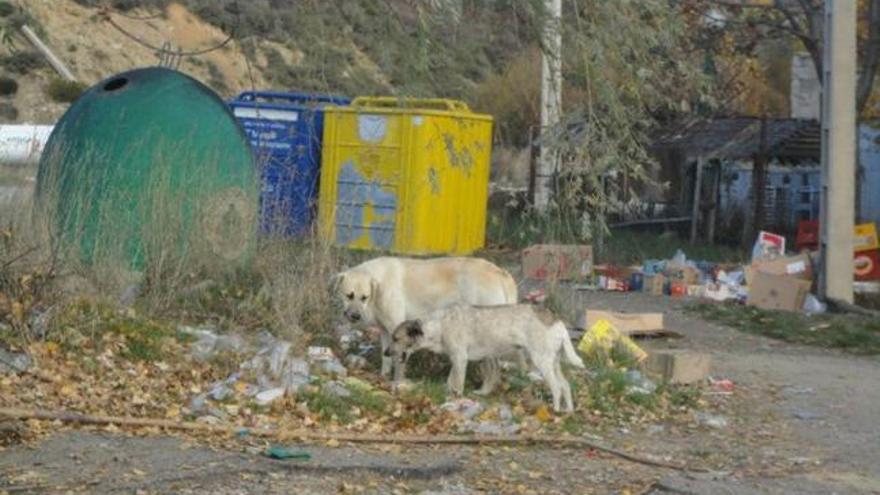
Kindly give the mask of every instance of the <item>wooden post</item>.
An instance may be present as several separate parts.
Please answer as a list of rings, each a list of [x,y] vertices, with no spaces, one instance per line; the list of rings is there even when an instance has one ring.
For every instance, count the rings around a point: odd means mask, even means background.
[[[703,156],[697,158],[696,167],[695,182],[693,198],[690,239],[691,244],[696,242],[698,228],[700,208],[701,187],[703,171]]]
[[[530,126],[528,130],[528,146],[529,168],[528,184],[527,195],[528,201],[530,205],[535,205],[536,177],[537,169],[536,158],[534,151],[533,139],[534,135],[534,127]]]
[[[712,165],[713,175],[711,189],[712,196],[708,222],[706,239],[709,244],[714,244],[717,218],[717,214],[719,206],[720,198],[721,167],[721,163],[719,162]]]
[[[753,206],[753,219],[750,231],[750,238],[747,240],[746,245],[750,244],[758,233],[764,228],[764,206],[766,182],[766,173],[768,157],[768,151],[767,124],[766,117],[762,117],[760,123],[760,134],[759,149],[753,160],[753,168],[752,183],[754,203]]]
[[[27,25],[22,25],[21,29],[26,38],[44,55],[52,67],[64,78],[71,81],[76,81],[76,79],[72,73],[64,64],[39,38]]]

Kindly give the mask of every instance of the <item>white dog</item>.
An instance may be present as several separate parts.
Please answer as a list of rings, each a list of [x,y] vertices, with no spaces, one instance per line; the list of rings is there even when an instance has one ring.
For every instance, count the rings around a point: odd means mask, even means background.
[[[564,324],[547,311],[530,305],[509,305],[509,306],[479,307],[457,306],[439,310],[423,319],[408,320],[397,327],[392,334],[392,343],[387,353],[405,360],[407,355],[421,349],[447,355],[453,364],[447,383],[449,391],[457,395],[463,393],[467,362],[500,357],[516,350],[525,350],[551,390],[554,410],[559,413],[562,399],[567,412],[573,411],[573,404],[569,382],[562,373],[560,362],[562,356],[575,367],[584,368],[583,362],[575,352]]]
[[[506,271],[488,261],[476,258],[459,257],[424,259],[381,257],[366,262],[336,275],[336,291],[343,304],[345,317],[352,323],[381,326],[382,374],[388,376],[394,367],[394,380],[398,381],[404,378],[404,362],[397,363],[385,353],[390,343],[391,332],[403,321],[425,316],[433,311],[457,304],[494,306],[517,303],[517,287],[514,278]]]

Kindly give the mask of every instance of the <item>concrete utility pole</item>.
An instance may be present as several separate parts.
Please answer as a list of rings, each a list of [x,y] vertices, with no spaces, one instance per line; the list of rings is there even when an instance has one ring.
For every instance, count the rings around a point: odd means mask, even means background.
[[[820,210],[821,226],[821,253],[822,269],[819,282],[820,296],[848,303],[853,303],[853,249],[855,146],[856,115],[855,111],[856,63],[856,2],[852,0],[826,0],[823,67],[822,138],[822,189]]]
[[[541,93],[541,130],[542,134],[559,123],[561,114],[562,76],[561,44],[562,38],[561,11],[561,0],[546,0],[547,12],[547,17],[544,28]],[[540,211],[545,211],[549,205],[552,198],[554,177],[559,170],[560,158],[559,154],[544,139],[541,145],[538,164],[535,176],[535,206]]]

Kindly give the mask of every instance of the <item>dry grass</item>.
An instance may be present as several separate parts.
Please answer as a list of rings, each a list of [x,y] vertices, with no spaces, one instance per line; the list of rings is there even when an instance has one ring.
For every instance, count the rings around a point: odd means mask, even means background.
[[[309,335],[325,333],[331,330],[330,326],[338,316],[333,296],[328,287],[329,280],[340,268],[340,255],[327,243],[314,236],[297,241],[278,238],[265,240],[261,245],[256,262],[256,270],[262,278],[262,289],[269,295],[272,324],[279,333],[297,345],[303,346]]]
[[[211,194],[192,185],[180,188],[168,167],[160,167],[148,181],[149,189],[136,198],[125,197],[125,191],[108,193],[95,204],[88,198],[89,188],[65,204],[73,208],[56,208],[62,182],[53,177],[42,177],[38,206],[30,194],[0,204],[0,265],[0,322],[7,322],[25,339],[42,338],[54,329],[51,321],[37,333],[31,322],[52,307],[55,315],[86,297],[112,306],[133,306],[137,313],[170,324],[210,324],[220,329],[243,331],[267,329],[290,340],[301,349],[314,337],[331,333],[339,315],[327,285],[332,275],[353,258],[348,252],[335,249],[315,236],[292,240],[270,235],[252,242],[243,253],[223,243],[224,237],[202,224],[205,212],[214,206],[209,201],[189,201],[185,195]],[[256,211],[237,228],[257,229]],[[113,177],[92,177],[96,187]],[[232,249],[232,261],[222,250]],[[59,225],[64,225],[63,234],[57,234]]]

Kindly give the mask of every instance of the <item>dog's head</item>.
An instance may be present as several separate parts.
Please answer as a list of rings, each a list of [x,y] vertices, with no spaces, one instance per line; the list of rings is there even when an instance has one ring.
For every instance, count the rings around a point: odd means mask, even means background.
[[[379,284],[377,280],[367,273],[349,270],[335,275],[333,283],[337,295],[343,306],[343,314],[351,323],[368,325],[374,324],[372,307],[379,290]]]
[[[389,357],[396,356],[402,361],[405,361],[407,357],[418,349],[424,336],[423,325],[421,321],[417,319],[404,321],[393,331],[391,344],[385,351],[385,356]]]

